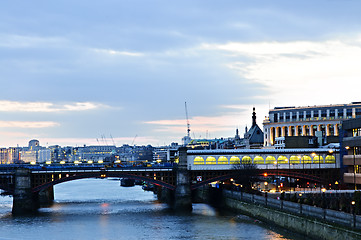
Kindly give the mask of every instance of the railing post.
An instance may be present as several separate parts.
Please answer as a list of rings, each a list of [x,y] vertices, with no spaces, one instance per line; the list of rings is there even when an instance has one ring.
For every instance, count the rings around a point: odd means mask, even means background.
[[[268,196],[266,191],[265,193],[265,205],[267,208],[268,204]]]

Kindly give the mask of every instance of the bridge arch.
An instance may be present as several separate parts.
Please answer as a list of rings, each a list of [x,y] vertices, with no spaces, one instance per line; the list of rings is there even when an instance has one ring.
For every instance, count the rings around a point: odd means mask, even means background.
[[[103,172],[105,173],[97,172],[92,172],[90,173],[86,173],[80,174],[70,175],[67,177],[63,177],[59,179],[49,182],[43,184],[35,187],[33,188],[33,192],[39,192],[43,190],[45,190],[52,186],[62,183],[81,179],[92,178],[103,178],[112,177],[127,178],[136,180],[140,180],[160,186],[164,187],[171,190],[175,190],[175,186],[165,182],[157,180],[147,177],[139,176],[131,174],[123,173],[119,173]]]

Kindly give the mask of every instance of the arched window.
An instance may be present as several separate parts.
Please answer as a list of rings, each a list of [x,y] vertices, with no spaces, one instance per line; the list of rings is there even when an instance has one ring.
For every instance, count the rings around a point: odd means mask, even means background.
[[[224,156],[222,156],[218,158],[218,164],[228,164],[228,159]]]
[[[267,156],[266,159],[266,164],[274,164],[276,162],[276,158],[273,156]]]
[[[288,164],[288,160],[287,157],[280,155],[282,156],[279,156],[277,160],[278,164]]]
[[[264,164],[264,159],[260,156],[255,156],[255,157],[253,161],[254,164]]]
[[[202,157],[198,156],[194,159],[194,165],[203,165],[204,163],[204,159]]]
[[[303,157],[302,155],[301,162],[302,163],[312,163],[312,160],[310,156],[306,155],[304,155]]]
[[[313,163],[324,163],[323,158],[322,156],[318,155],[314,155],[313,158]]]
[[[240,164],[240,158],[236,156],[232,156],[230,159],[230,164]]]
[[[207,156],[206,163],[207,164],[216,164],[216,160],[215,157],[211,156],[209,156],[208,158]]]
[[[244,156],[242,159],[242,164],[252,164],[252,158],[248,156]]]
[[[294,155],[290,157],[290,163],[295,164],[299,164],[300,162],[301,157],[300,156],[296,156]]]
[[[335,156],[331,155],[327,155],[325,159],[325,163],[335,163],[336,161]]]

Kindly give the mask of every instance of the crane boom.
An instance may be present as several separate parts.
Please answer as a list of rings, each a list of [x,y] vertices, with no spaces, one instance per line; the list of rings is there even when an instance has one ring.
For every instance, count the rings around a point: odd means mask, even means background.
[[[188,116],[187,103],[186,101],[185,103],[185,109],[187,124],[187,135],[189,139],[190,137],[190,125]]]

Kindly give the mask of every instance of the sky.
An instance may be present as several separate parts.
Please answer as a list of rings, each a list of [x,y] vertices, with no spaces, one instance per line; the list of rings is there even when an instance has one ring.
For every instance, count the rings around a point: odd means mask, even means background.
[[[59,145],[63,146],[102,145],[117,145],[128,144],[161,146],[176,142],[181,143],[181,138],[187,134],[185,101],[187,105],[192,138],[217,138],[234,136],[237,127],[243,135],[245,127],[251,125],[252,107],[256,108],[258,123],[262,129],[262,123],[270,108],[284,106],[306,106],[350,103],[360,101],[361,71],[361,2],[357,0],[250,1],[240,0],[185,0],[179,1],[157,0],[105,0],[101,1],[69,0],[56,1],[40,0],[27,1],[3,0],[0,9],[0,147],[26,146],[31,139],[38,139],[43,146]]]

